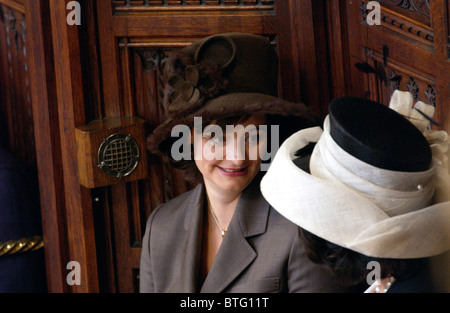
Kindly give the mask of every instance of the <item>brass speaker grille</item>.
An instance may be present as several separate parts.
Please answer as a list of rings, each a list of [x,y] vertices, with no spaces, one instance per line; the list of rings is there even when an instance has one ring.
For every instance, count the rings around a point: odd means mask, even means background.
[[[130,175],[137,166],[140,158],[138,145],[132,136],[127,134],[113,134],[104,140],[99,149],[98,156],[99,168],[108,175],[119,178]]]

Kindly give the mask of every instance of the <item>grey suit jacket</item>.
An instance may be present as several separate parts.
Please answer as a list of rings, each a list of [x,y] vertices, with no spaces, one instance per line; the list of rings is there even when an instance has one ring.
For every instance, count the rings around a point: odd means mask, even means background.
[[[234,215],[212,266],[204,282],[198,282],[200,264],[205,191],[201,184],[192,190],[158,207],[149,217],[143,241],[140,269],[140,292],[206,292],[210,293],[229,292],[254,293],[279,292],[344,292],[348,290],[341,286],[332,278],[325,267],[314,264],[306,257],[299,235],[299,228],[276,212],[262,197],[259,187],[259,179],[255,179],[243,192],[239,201]]]

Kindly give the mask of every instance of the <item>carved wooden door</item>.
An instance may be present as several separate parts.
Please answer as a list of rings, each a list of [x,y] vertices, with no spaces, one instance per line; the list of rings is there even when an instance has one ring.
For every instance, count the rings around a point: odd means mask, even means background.
[[[313,85],[315,80],[324,79],[315,68],[315,54],[307,53],[313,46],[306,48],[300,45],[297,39],[315,38],[312,16],[313,6],[312,1],[306,1],[302,12],[298,1],[249,0],[192,0],[159,0],[154,1],[142,0],[103,0],[96,3],[99,50],[101,91],[102,99],[94,119],[110,119],[134,116],[145,120],[150,131],[163,121],[161,71],[168,52],[179,49],[200,38],[218,33],[229,32],[246,32],[266,36],[276,47],[280,60],[280,96],[293,101],[308,100],[314,105],[320,105],[320,89],[313,87],[309,93],[300,82],[300,74],[311,69],[308,75],[309,83]],[[92,190],[96,217],[96,232],[100,290],[126,292],[137,292],[141,242],[147,217],[157,205],[192,188],[183,180],[182,176],[156,156],[147,154],[148,178],[129,182],[121,182]],[[306,27],[297,29],[299,18],[304,19]],[[301,54],[309,54],[308,60],[300,59]]]
[[[336,10],[330,16],[330,21],[339,27],[330,30],[332,41],[331,46],[335,54],[343,56],[340,60],[334,62],[333,68],[338,79],[334,80],[335,84],[335,95],[344,94],[349,94],[362,97],[367,96],[373,100],[382,102],[387,105],[394,90],[410,91],[416,101],[420,100],[436,106],[436,113],[435,118],[440,124],[439,128],[450,129],[450,18],[450,2],[446,0],[380,0],[375,2],[379,4],[380,12],[375,12],[375,7],[368,5],[370,1],[353,0],[344,2],[336,1],[331,1],[331,6]],[[354,64],[368,62],[373,69],[383,69],[386,77],[358,70]],[[369,16],[370,22],[366,23]]]

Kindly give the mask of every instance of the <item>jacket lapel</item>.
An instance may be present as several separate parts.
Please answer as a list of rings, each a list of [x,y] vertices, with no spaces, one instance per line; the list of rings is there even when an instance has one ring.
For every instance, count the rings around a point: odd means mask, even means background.
[[[269,205],[261,195],[259,187],[259,179],[255,178],[253,182],[244,190],[239,201],[234,215],[232,219],[217,255],[201,289],[201,292],[210,293],[216,293],[221,292],[229,286],[253,261],[257,255],[251,245],[247,242],[246,237],[260,235],[266,231],[269,209]]]
[[[178,259],[179,265],[175,268],[178,272],[175,277],[179,277],[179,280],[174,282],[170,289],[170,292],[185,293],[193,293],[198,292],[198,277],[201,253],[203,218],[204,188],[200,183],[194,190],[187,205],[187,209],[188,211],[184,220],[185,237],[180,240],[184,240],[182,255]]]

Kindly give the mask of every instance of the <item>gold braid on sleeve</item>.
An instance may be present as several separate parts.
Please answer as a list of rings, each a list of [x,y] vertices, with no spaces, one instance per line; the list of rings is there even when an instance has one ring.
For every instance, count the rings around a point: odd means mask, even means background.
[[[34,251],[39,249],[44,246],[44,242],[42,236],[34,236],[30,238],[23,238],[16,240],[10,240],[6,242],[0,242],[0,256],[5,255],[10,255],[16,253],[20,253],[28,251]]]

